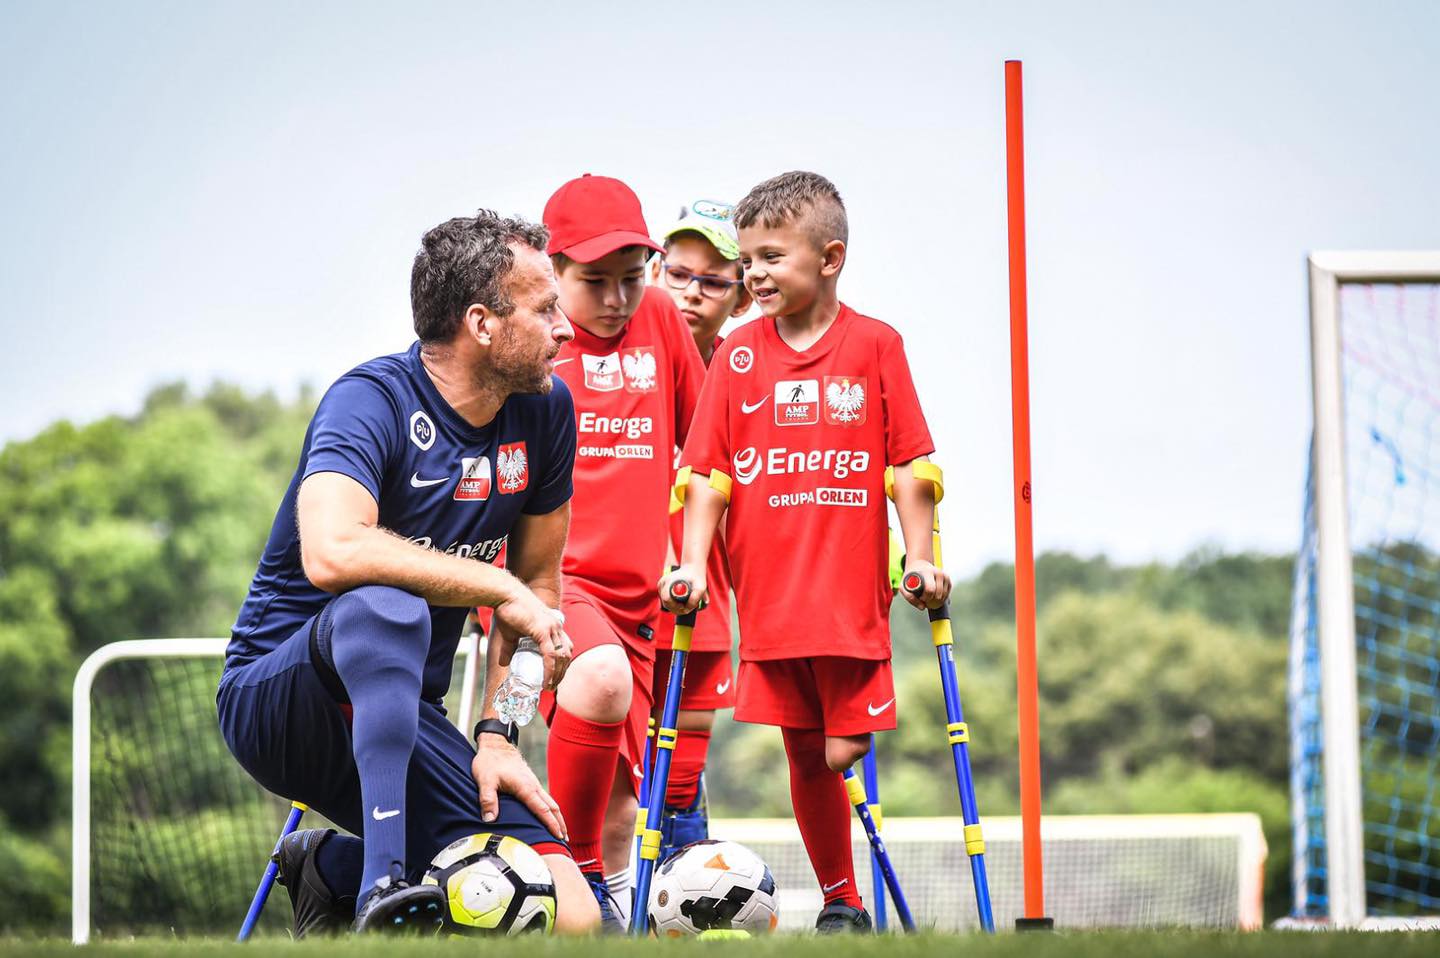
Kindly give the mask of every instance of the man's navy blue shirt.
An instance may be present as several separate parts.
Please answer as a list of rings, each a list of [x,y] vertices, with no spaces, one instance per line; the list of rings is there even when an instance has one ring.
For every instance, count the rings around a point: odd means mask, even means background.
[[[555,510],[571,498],[576,438],[574,406],[566,384],[556,376],[549,395],[511,395],[488,425],[473,428],[444,401],[422,366],[418,341],[406,352],[374,359],[346,373],[326,392],[308,428],[295,473],[278,510],[256,574],[236,622],[227,651],[227,668],[259,657],[284,642],[334,597],[310,584],[302,567],[296,517],[296,495],[304,478],[322,472],[337,472],[360,482],[378,502],[380,526],[425,547],[476,561],[494,562],[520,514],[539,515]],[[455,653],[468,609],[431,606],[432,636],[423,685],[426,698],[439,698],[448,687]]]

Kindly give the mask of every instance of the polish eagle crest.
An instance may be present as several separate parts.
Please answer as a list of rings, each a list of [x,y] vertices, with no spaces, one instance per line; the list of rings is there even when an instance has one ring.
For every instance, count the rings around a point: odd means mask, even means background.
[[[501,481],[500,485],[503,491],[516,491],[524,485],[528,476],[528,460],[523,445],[518,444],[510,447],[502,447],[497,454],[496,469]]]
[[[632,353],[627,353],[622,356],[622,365],[624,373],[629,382],[631,388],[637,390],[648,390],[654,387],[656,382],[656,362],[653,352],[647,351],[639,351]]]
[[[865,403],[865,389],[860,381],[841,380],[840,382],[829,382],[826,387],[826,401],[831,417],[836,421],[842,423],[851,423],[860,418]]]

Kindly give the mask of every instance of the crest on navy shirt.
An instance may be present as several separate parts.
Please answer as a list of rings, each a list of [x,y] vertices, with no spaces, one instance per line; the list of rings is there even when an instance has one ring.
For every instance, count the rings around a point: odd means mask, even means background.
[[[476,458],[466,457],[462,458],[462,477],[457,485],[453,499],[461,501],[483,501],[490,497],[492,486],[492,476],[491,463],[488,455]]]
[[[621,360],[626,392],[652,392],[656,388],[657,374],[657,366],[653,348],[649,347],[637,347],[622,351]]]
[[[499,493],[504,494],[514,494],[524,490],[528,487],[529,464],[525,441],[500,445],[496,459],[496,470],[499,480]]]
[[[622,383],[622,375],[619,352],[601,356],[582,353],[581,357],[584,371],[584,380],[586,387],[594,391],[606,392],[620,390]]]
[[[866,421],[867,377],[827,376],[824,378],[825,388],[825,421],[831,425],[854,426],[862,425]]]

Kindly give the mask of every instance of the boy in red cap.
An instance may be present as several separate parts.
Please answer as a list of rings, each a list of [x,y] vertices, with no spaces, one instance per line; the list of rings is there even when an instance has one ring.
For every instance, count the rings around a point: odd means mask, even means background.
[[[710,603],[695,625],[687,663],[661,829],[660,861],[677,848],[708,837],[708,820],[702,784],[716,711],[734,706],[735,693],[731,654],[730,574],[721,536],[717,536],[707,564]],[[718,332],[728,320],[742,316],[752,304],[744,285],[732,204],[699,199],[682,209],[679,219],[663,233],[664,253],[650,264],[652,283],[668,292],[687,324],[702,358],[707,364],[723,341]],[[662,615],[656,638],[657,653],[653,692],[657,722],[668,683],[675,618]],[[671,539],[676,557],[680,553],[683,534],[679,499],[672,501]]]
[[[550,730],[548,749],[549,789],[567,818],[573,855],[601,902],[602,915],[613,928],[613,905],[627,902],[628,867],[651,701],[655,630],[661,614],[652,589],[657,574],[665,568],[673,450],[685,441],[705,370],[683,320],[665,292],[645,286],[645,263],[660,247],[649,235],[637,196],[620,180],[588,174],[562,185],[543,211],[562,309],[575,331],[555,360],[555,373],[568,384],[574,399],[578,437],[570,531],[562,563],[564,628],[574,644],[574,662],[556,692],[541,699]]]
[[[893,466],[895,503],[906,547],[906,571],[919,573],[925,584],[916,606],[937,606],[950,592],[949,578],[933,565],[931,539],[935,492],[932,481],[915,477],[911,466],[934,450],[897,332],[839,302],[835,286],[845,261],[849,223],[834,184],[816,174],[795,171],[755,186],[734,212],[746,285],[762,310],[762,318],[735,331],[716,352],[682,460],[693,472],[685,491],[685,535],[680,569],[660,581],[665,607],[683,611],[667,598],[670,579],[684,576],[694,587],[686,607],[692,608],[708,594],[705,560],[722,514],[741,623],[736,720],[780,726],[790,767],[791,803],[825,900],[816,924],[820,932],[866,931],[872,926],[856,889],[850,839],[850,806],[840,774],[868,751],[871,732],[896,728],[888,614],[892,593],[888,573],[885,472]]]

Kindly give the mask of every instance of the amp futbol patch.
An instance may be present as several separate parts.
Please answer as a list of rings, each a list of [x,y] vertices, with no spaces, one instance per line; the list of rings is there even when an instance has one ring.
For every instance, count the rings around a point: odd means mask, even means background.
[[[820,422],[820,409],[819,382],[813,378],[808,380],[781,381],[777,382],[774,393],[775,420],[776,426],[811,425]]]
[[[619,390],[622,385],[620,356],[618,352],[603,356],[581,354],[584,373],[584,383],[591,391],[606,392]]]
[[[637,347],[621,351],[620,363],[624,378],[624,385],[627,392],[636,393],[647,393],[655,390],[657,378],[657,365],[652,347]]]
[[[824,376],[825,393],[824,414],[826,423],[833,425],[850,426],[857,426],[865,423],[868,394],[866,377]]]
[[[476,458],[466,457],[462,458],[462,476],[456,488],[453,498],[460,501],[480,501],[487,500],[491,494],[492,484],[491,462],[488,455]]]
[[[526,445],[524,441],[500,445],[496,459],[496,470],[499,480],[499,493],[504,494],[515,494],[527,488],[529,475]]]

